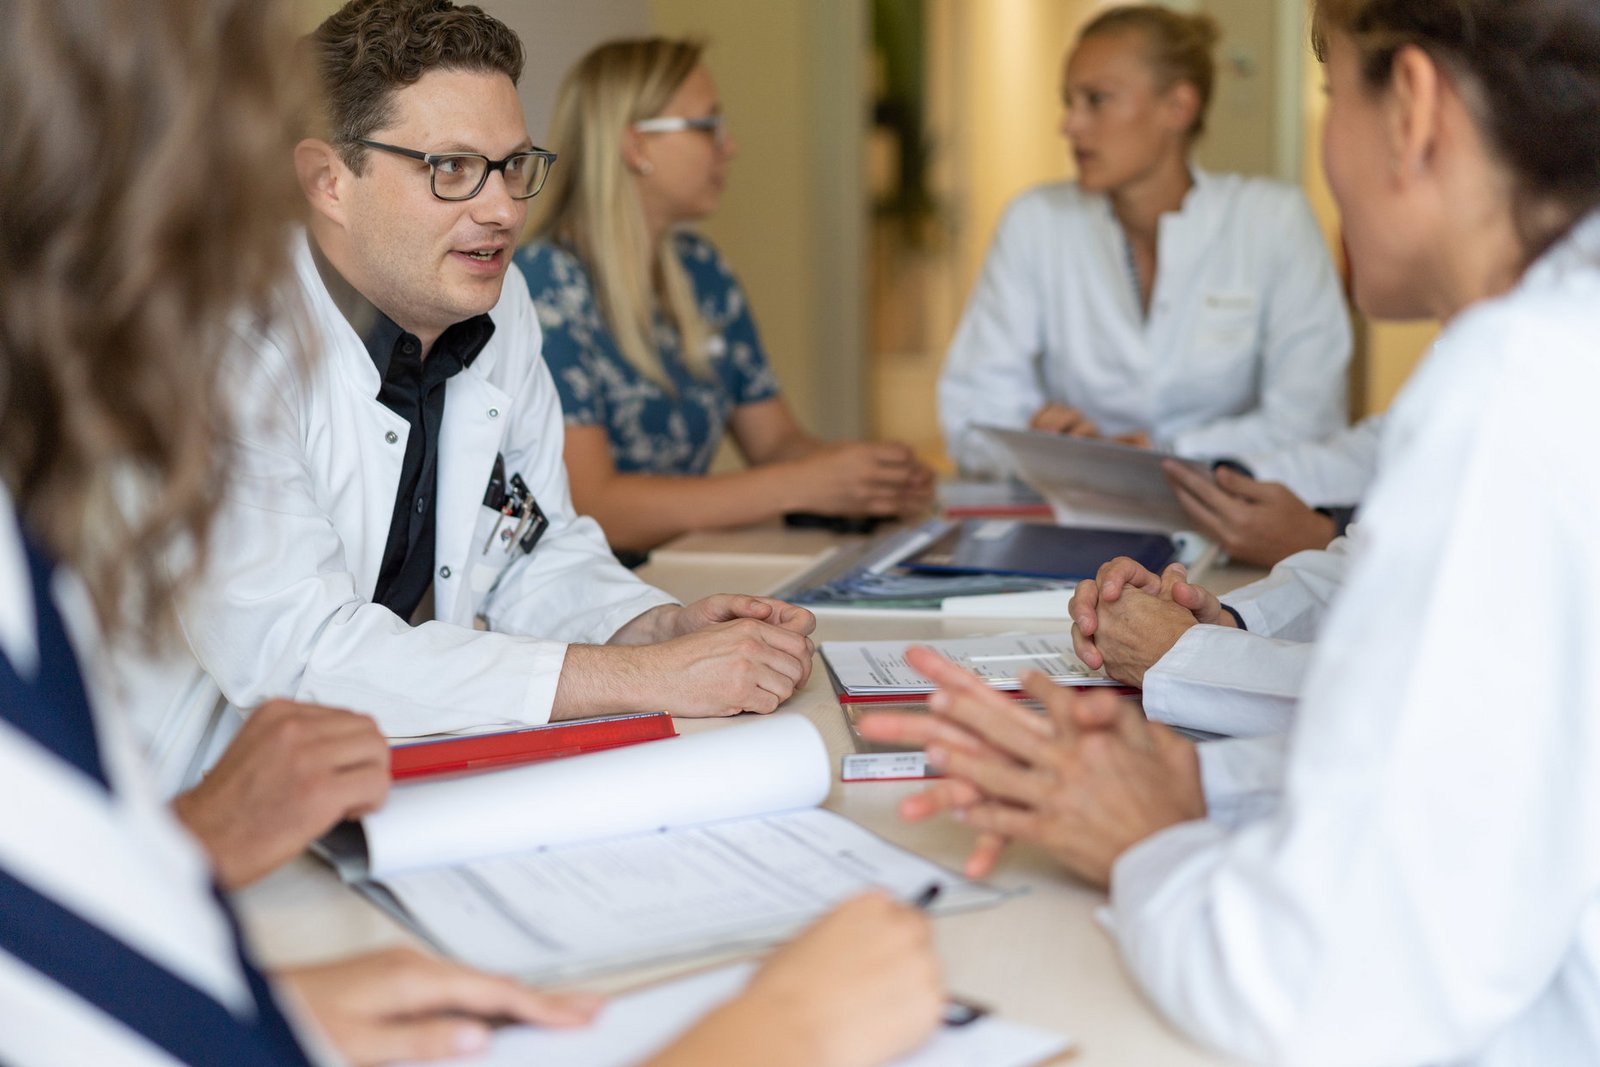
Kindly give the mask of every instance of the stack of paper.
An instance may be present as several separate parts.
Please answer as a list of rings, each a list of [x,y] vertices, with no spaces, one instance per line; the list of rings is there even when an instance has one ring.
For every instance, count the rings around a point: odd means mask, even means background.
[[[915,645],[924,645],[979,676],[991,687],[1002,690],[1020,690],[1020,674],[1034,669],[1059,684],[1083,686],[1119,684],[1100,671],[1091,670],[1073,653],[1070,633],[1046,633],[918,642],[902,641],[824,642],[820,648],[843,699],[928,694],[937,689],[933,682],[905,662],[906,651]]]

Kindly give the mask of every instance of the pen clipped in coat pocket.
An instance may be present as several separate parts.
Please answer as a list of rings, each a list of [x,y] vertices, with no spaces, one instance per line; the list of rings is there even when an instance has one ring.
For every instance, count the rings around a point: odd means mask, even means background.
[[[485,507],[480,512],[474,533],[473,556],[469,561],[470,570],[469,587],[474,595],[482,595],[492,589],[513,557],[508,550],[516,525],[515,518],[506,516],[500,509]]]

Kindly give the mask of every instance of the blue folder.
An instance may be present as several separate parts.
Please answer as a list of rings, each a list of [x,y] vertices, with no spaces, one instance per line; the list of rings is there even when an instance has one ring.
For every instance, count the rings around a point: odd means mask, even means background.
[[[1177,549],[1171,538],[1159,533],[1067,527],[1019,520],[965,520],[918,554],[900,563],[906,569],[927,573],[1004,575],[1077,581],[1094,577],[1101,565],[1117,556],[1128,556],[1156,573],[1176,559]]]

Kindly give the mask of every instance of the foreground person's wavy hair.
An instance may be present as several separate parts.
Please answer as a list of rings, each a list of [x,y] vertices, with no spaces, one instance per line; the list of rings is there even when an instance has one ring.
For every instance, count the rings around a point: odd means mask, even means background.
[[[284,225],[300,203],[290,163],[299,84],[284,62],[295,50],[285,5],[275,0],[0,0],[0,252],[0,472],[30,530],[85,579],[106,633],[125,637],[130,625],[150,643],[161,633],[177,588],[201,565],[203,553],[186,552],[187,565],[171,567],[174,546],[202,546],[227,473],[228,422],[217,398],[220,363],[233,315],[266,314],[270,290],[288,265]]]

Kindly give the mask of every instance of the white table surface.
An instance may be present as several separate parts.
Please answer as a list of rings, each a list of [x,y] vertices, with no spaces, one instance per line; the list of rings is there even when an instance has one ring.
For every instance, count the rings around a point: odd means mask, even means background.
[[[1112,941],[1094,917],[1105,896],[1064,874],[1040,851],[1014,845],[990,881],[999,886],[1026,891],[997,907],[937,919],[937,942],[950,991],[990,1006],[1006,1017],[1068,1033],[1079,1042],[1070,1062],[1085,1065],[1187,1065],[1225,1062],[1184,1040],[1161,1019],[1126,975]],[[238,896],[245,927],[267,966],[322,960],[411,940],[412,936],[309,858],[301,858]],[[765,592],[801,570],[841,539],[819,531],[792,531],[772,528],[689,536],[656,553],[639,574],[687,601],[717,591]],[[958,869],[970,843],[971,833],[948,819],[910,826],[896,817],[895,804],[920,786],[915,782],[835,782],[825,806],[942,865]],[[819,614],[818,639],[935,638],[1062,627],[1062,621],[968,619],[833,611]],[[836,770],[841,756],[853,750],[845,723],[819,661],[807,685],[776,714],[805,714],[821,732]],[[671,973],[667,968],[609,976],[581,986],[614,991]],[[1214,589],[1230,589],[1259,573],[1227,567],[1203,578]],[[680,732],[718,728],[724,721],[679,720]]]

